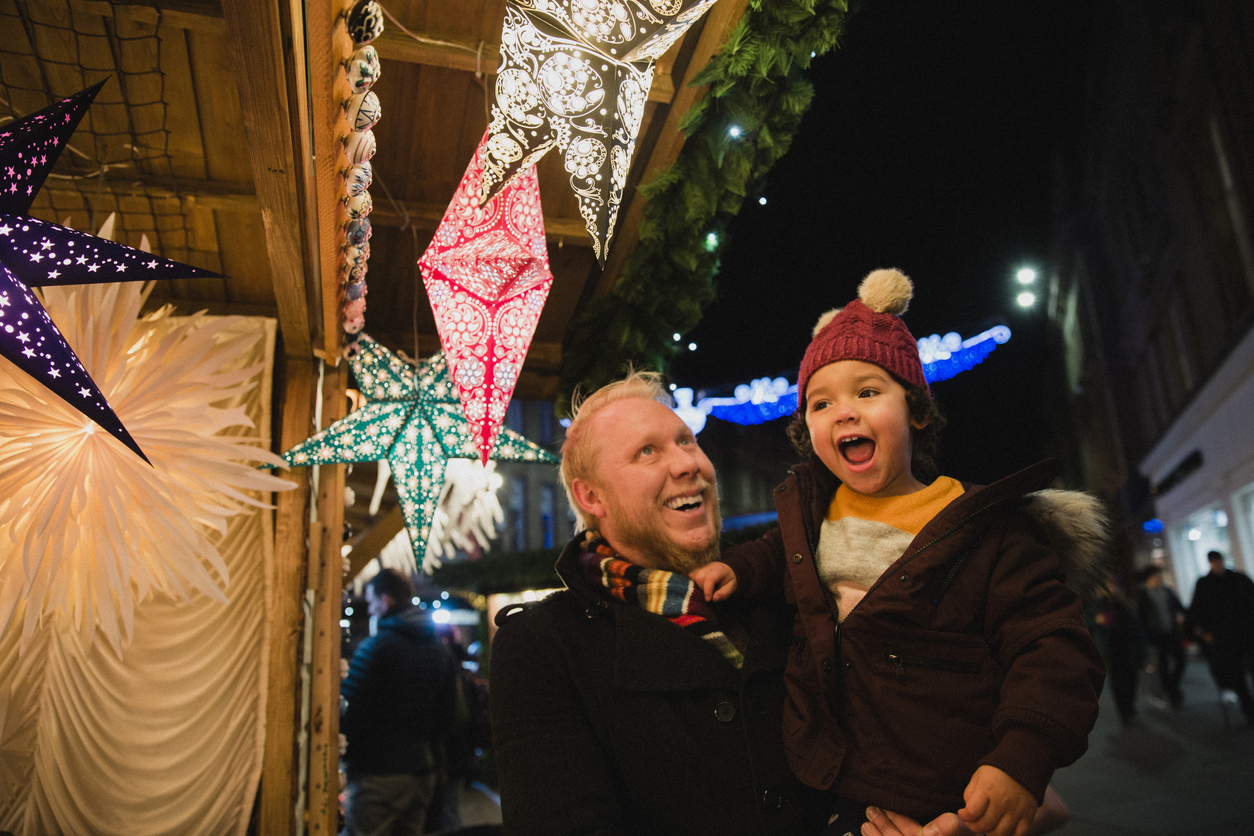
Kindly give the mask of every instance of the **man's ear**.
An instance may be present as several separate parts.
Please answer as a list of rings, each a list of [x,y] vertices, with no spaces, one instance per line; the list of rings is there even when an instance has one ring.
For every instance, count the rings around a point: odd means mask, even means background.
[[[576,502],[584,512],[598,519],[603,519],[607,514],[600,489],[583,479],[575,478],[571,484],[571,490]]]

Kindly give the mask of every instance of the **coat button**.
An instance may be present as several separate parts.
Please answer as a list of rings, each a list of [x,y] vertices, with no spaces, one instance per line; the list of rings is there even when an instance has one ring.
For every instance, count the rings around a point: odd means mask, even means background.
[[[899,580],[903,583],[910,581],[909,580],[909,575],[905,573],[904,573],[900,576]]]
[[[792,561],[795,565],[801,563],[803,558],[800,554],[794,554],[792,557]]]
[[[821,782],[824,784],[830,784],[834,778],[834,774],[830,772],[824,775]]]
[[[778,809],[782,806],[782,797],[778,791],[768,789],[763,792],[762,800],[762,804],[764,808],[773,810]]]
[[[852,663],[850,660],[846,659],[845,661],[844,659],[844,665],[847,669],[851,669],[852,667]]]
[[[830,673],[833,669],[833,664],[831,660],[824,660],[822,664],[823,671]]]
[[[716,707],[715,712],[715,716],[717,720],[724,723],[731,722],[734,718],[736,714],[736,710],[734,705],[728,702],[721,702]]]

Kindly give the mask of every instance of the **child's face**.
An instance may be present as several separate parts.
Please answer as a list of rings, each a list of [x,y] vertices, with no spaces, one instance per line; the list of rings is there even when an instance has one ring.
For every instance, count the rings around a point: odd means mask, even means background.
[[[884,369],[871,363],[854,360],[842,360],[823,366],[812,375],[807,383],[805,419],[815,453],[841,481],[860,494],[880,497],[904,495],[925,488],[911,472],[912,428],[921,429],[924,425],[913,422],[909,415],[905,389]]]

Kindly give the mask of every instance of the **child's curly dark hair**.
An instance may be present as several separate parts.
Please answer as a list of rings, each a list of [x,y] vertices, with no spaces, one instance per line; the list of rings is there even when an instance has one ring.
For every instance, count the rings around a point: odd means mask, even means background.
[[[938,451],[940,434],[947,421],[926,389],[908,384],[893,375],[894,380],[904,387],[910,417],[913,422],[926,424],[922,429],[912,429],[912,449],[911,470],[916,479],[925,484],[930,484],[940,475],[935,459]],[[804,401],[802,401],[787,428],[787,434],[797,452],[807,458],[813,455],[814,451],[804,416]]]

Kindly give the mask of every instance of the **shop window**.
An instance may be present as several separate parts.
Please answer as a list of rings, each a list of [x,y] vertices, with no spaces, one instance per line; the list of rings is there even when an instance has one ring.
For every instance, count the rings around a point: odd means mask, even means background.
[[[1218,502],[1190,514],[1184,521],[1172,527],[1170,542],[1172,550],[1175,579],[1182,598],[1186,604],[1190,601],[1197,579],[1209,571],[1207,553],[1215,549],[1231,559],[1231,541],[1228,515]]]
[[[509,480],[508,497],[507,537],[508,547],[515,551],[521,551],[527,549],[526,528],[526,478],[519,476],[511,476]]]
[[[509,404],[506,412],[505,421],[507,427],[517,433],[523,434],[524,430],[524,420],[523,403],[516,399],[512,399]]]
[[[541,486],[540,503],[540,516],[543,535],[543,548],[550,549],[554,547],[556,530],[554,514],[555,508],[555,487],[551,484],[545,484]]]
[[[1241,564],[1236,567],[1249,574],[1254,567],[1254,483],[1250,483],[1233,495],[1232,507],[1236,518],[1235,522],[1238,533],[1238,538],[1242,559]]]

